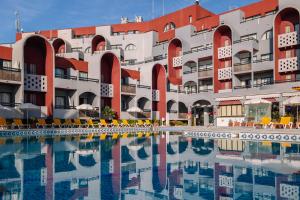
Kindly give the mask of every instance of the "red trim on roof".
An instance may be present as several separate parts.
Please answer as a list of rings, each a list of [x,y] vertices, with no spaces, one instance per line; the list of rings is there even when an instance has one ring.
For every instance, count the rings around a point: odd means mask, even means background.
[[[96,33],[96,27],[94,26],[89,26],[91,27],[87,27],[73,28],[72,30],[74,35],[78,36],[85,35],[95,35]]]
[[[11,61],[12,59],[12,48],[8,47],[0,46],[0,59],[9,60]]]
[[[121,71],[121,76],[124,77],[129,77],[136,80],[140,80],[140,72],[135,70],[126,69],[122,68]]]
[[[219,106],[234,105],[241,105],[242,104],[240,100],[230,100],[226,101],[221,101],[219,104]]]
[[[74,59],[72,58],[57,57],[59,56],[55,57],[55,66],[65,68],[70,68],[70,67],[76,70],[78,70],[84,72],[88,72],[88,62],[83,61]]]

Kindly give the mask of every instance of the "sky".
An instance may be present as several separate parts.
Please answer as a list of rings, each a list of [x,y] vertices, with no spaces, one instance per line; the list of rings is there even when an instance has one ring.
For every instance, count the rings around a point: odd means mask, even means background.
[[[1,21],[0,25],[0,43],[10,43],[15,41],[15,12],[18,11],[21,19],[21,26],[25,32],[34,31],[77,27],[112,24],[119,23],[122,16],[127,17],[131,20],[134,20],[135,16],[142,16],[144,20],[148,20],[177,10],[193,4],[194,0],[0,0],[1,4],[0,13],[0,17]],[[258,1],[260,0],[200,0],[200,5],[205,8],[215,13],[219,13]]]

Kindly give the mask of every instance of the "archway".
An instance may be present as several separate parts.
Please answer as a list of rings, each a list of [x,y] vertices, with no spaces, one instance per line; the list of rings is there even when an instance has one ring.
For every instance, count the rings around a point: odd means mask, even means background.
[[[100,35],[96,35],[92,40],[92,53],[97,52],[104,51],[106,48],[106,41],[104,37]]]
[[[32,103],[39,106],[47,106],[47,113],[41,113],[44,115],[52,116],[53,110],[53,97],[54,93],[53,89],[54,63],[54,52],[51,44],[42,36],[34,35],[29,37],[25,39],[23,53],[24,51],[24,69],[25,73],[24,80],[24,103]]]
[[[157,64],[153,67],[152,74],[152,92],[153,96],[152,100],[152,104],[153,118],[155,119],[159,119],[166,118],[166,74],[165,70],[163,66],[159,64]]]
[[[192,111],[196,126],[207,126],[211,123],[213,123],[213,107],[212,107],[210,102],[206,100],[199,100],[194,103],[192,107]]]
[[[101,61],[101,109],[102,109],[106,106],[110,107],[115,111],[117,116],[115,117],[120,117],[120,81],[121,73],[120,64],[118,59],[114,54],[110,53],[106,53],[102,56]]]

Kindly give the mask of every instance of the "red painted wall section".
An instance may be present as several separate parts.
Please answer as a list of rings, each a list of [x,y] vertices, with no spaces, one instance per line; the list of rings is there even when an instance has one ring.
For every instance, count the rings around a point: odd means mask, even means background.
[[[116,145],[115,143],[112,147],[112,156],[114,163],[113,161],[113,166],[114,170],[112,174],[112,186],[114,194],[112,195],[115,197],[119,197],[120,193],[120,189],[121,185],[120,186],[121,180],[121,147],[120,140],[117,140]]]
[[[279,47],[278,40],[278,35],[283,34],[287,31],[284,29],[288,26],[289,26],[291,32],[296,31],[295,28],[294,24],[299,24],[300,19],[299,21],[300,16],[298,11],[296,9],[292,8],[287,8],[278,13],[278,14],[275,19],[274,24],[274,43],[275,49],[274,47],[275,56],[274,54],[275,60],[275,68],[274,75],[275,75],[274,79],[277,81],[282,81],[286,79],[285,76],[287,75],[291,75],[293,80],[296,76],[295,72],[283,73],[279,73],[279,59],[287,58],[286,57],[286,52],[289,51],[291,52],[291,57],[297,56],[296,55],[296,48],[298,47],[289,47],[280,49]]]
[[[113,84],[114,88],[114,97],[112,98],[108,98],[111,100],[105,100],[105,103],[110,102],[109,106],[111,106],[114,111],[115,111],[117,115],[117,119],[120,115],[120,98],[121,100],[120,91],[120,84],[121,71],[120,64],[118,59],[114,54],[110,53],[107,53],[102,57],[101,62],[101,82],[104,83]],[[102,98],[105,99],[107,98]]]
[[[229,45],[232,45],[232,35],[230,27],[226,26],[221,26],[215,31],[214,36],[214,48],[213,52],[214,58],[214,92],[217,93],[218,93],[219,90],[225,89],[225,85],[227,81],[229,85],[232,89],[232,80],[219,81],[218,78],[218,69],[224,68],[225,66],[225,62],[228,62],[228,65],[231,66],[232,60],[232,58],[229,58],[221,60],[218,59],[218,48],[226,46],[225,45],[225,41],[227,40],[229,41]]]
[[[84,72],[88,72],[88,62],[83,61],[74,59],[72,58],[67,58],[56,56],[55,59],[55,66],[58,67],[66,69],[71,67],[72,68],[79,71]]]
[[[94,37],[92,41],[92,53],[94,53],[94,51],[98,51],[105,50],[106,43],[105,38],[99,35],[98,35]]]
[[[158,169],[159,179],[159,180],[161,187],[165,188],[167,183],[167,152],[166,148],[167,146],[166,141],[166,137],[160,137],[159,145],[158,146],[158,150],[160,158],[160,161]]]
[[[182,66],[174,68],[173,65],[173,58],[181,55],[182,51],[182,44],[180,40],[178,39],[173,39],[169,45],[168,50],[168,78],[171,84],[180,85],[182,84],[182,79],[181,74]]]
[[[0,46],[0,59],[7,60],[11,61],[12,59],[12,48],[8,47]]]
[[[159,111],[160,115],[160,119],[165,118],[166,118],[166,74],[163,66],[159,64],[156,64],[153,69],[152,74],[152,88],[156,90],[159,90],[160,96],[160,101],[156,102],[153,101],[152,104],[152,110],[155,111]]]
[[[38,36],[33,36],[29,38],[28,38],[25,44],[24,49],[24,62],[28,64],[36,64],[37,68],[37,74],[40,75],[46,75],[47,77],[47,91],[45,97],[44,106],[47,106],[47,111],[49,116],[52,116],[53,110],[53,77],[54,65],[53,61],[54,59],[53,54],[52,47],[49,42],[48,43],[45,39]],[[42,98],[41,97],[41,95],[37,95],[37,98]],[[39,101],[38,99],[36,100]]]
[[[89,27],[83,27],[77,28],[73,28],[72,31],[75,36],[90,35],[95,35],[96,33],[96,28],[95,26],[91,26]]]

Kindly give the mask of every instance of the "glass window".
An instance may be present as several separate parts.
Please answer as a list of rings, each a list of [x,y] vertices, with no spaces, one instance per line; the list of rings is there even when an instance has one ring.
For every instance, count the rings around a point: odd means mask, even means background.
[[[291,27],[290,26],[286,26],[285,29],[285,33],[290,33],[291,31]]]
[[[79,77],[82,78],[88,78],[88,73],[86,72],[79,72]]]
[[[55,104],[57,107],[64,108],[66,104],[66,97],[62,96],[56,96],[55,99]]]
[[[272,38],[273,37],[272,30],[269,30],[265,32],[262,37],[262,40],[267,40]]]
[[[62,77],[65,75],[65,70],[61,68],[55,68],[55,76]]]
[[[176,29],[175,28],[175,24],[173,22],[169,22],[171,23],[166,24],[164,28],[164,32],[168,32],[168,31]]]
[[[10,93],[2,92],[4,93],[0,93],[0,103],[9,104],[11,101],[11,94]]]
[[[221,117],[238,117],[243,116],[243,109],[242,105],[225,105],[223,106],[219,106],[218,111],[218,116]]]

